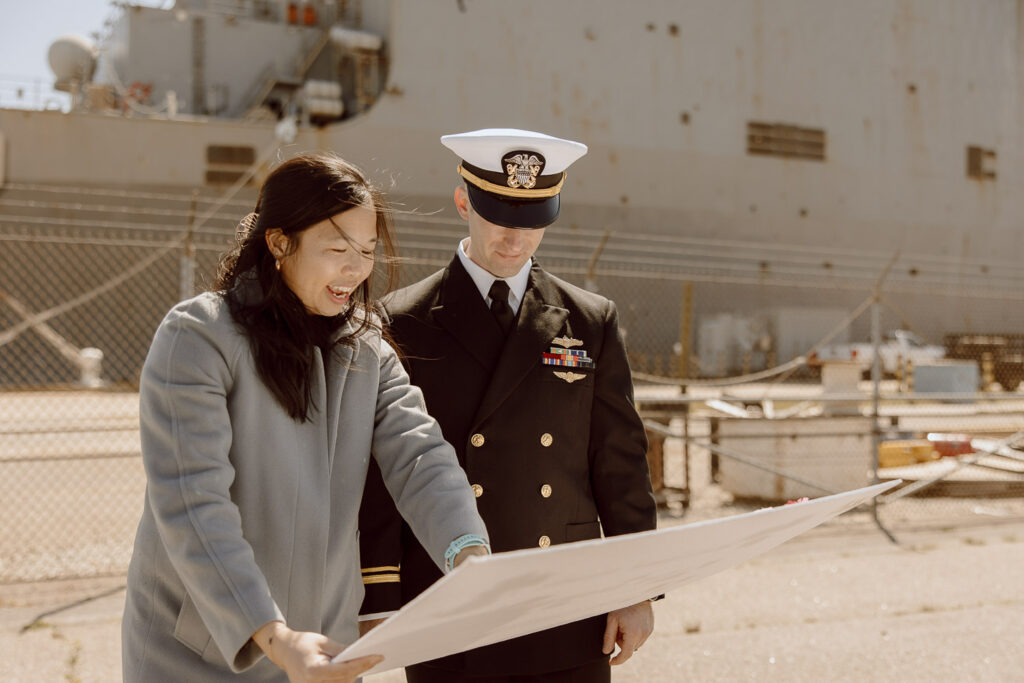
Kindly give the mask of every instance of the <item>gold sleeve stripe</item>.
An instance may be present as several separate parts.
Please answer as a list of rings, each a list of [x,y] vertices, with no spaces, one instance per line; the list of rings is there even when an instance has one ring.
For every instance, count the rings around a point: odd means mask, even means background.
[[[374,567],[364,568],[361,570],[363,574],[380,572],[387,571],[397,572],[401,570],[399,566],[381,566],[379,567]]]
[[[400,583],[400,577],[396,574],[389,574],[387,575],[367,576],[363,577],[363,583],[366,584],[389,583]]]
[[[495,184],[478,177],[466,169],[460,164],[456,170],[464,179],[481,189],[491,193],[514,198],[531,199],[549,198],[558,195],[565,180],[565,172],[562,173],[562,179],[554,186],[547,188],[535,189],[513,188]]]

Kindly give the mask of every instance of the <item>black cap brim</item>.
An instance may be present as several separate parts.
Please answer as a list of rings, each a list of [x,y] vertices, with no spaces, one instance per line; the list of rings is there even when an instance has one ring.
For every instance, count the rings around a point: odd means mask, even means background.
[[[465,183],[473,209],[488,222],[507,228],[524,229],[537,229],[549,226],[557,219],[560,209],[560,195],[537,200],[518,200],[503,197],[483,190],[470,183]]]

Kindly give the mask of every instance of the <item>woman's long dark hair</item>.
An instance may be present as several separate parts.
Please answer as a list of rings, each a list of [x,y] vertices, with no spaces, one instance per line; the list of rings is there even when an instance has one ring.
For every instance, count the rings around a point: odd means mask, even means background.
[[[371,275],[351,295],[347,311],[326,321],[329,333],[350,320],[354,323],[353,332],[334,341],[339,344],[354,345],[354,338],[372,326],[374,276],[383,270],[383,292],[391,291],[396,281],[396,245],[391,212],[381,191],[370,183],[357,168],[333,154],[303,154],[281,164],[266,178],[260,190],[255,210],[240,225],[237,247],[222,256],[214,290],[224,294],[233,318],[247,333],[259,376],[288,414],[296,420],[307,421],[313,409],[312,376],[315,346],[324,342],[324,319],[318,321],[284,282],[265,239],[267,230],[277,228],[288,238],[289,249],[293,252],[306,229],[356,206],[372,206],[375,211],[379,254]]]

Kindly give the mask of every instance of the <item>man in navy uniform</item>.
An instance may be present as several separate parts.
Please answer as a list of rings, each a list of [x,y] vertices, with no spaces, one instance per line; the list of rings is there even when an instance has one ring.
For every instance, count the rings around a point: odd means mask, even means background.
[[[654,529],[656,512],[645,455],[647,438],[634,406],[631,377],[614,303],[547,274],[532,258],[548,226],[557,219],[566,168],[588,151],[584,144],[518,129],[487,129],[440,138],[462,160],[457,170],[465,182],[454,190],[455,207],[470,229],[447,268],[397,293],[387,305],[391,334],[404,355],[412,382],[422,388],[429,412],[438,420],[471,482],[495,552],[537,547]],[[654,630],[652,606],[646,602],[603,615],[406,668],[409,683],[475,681],[492,683],[534,681],[595,683],[610,680],[609,655],[620,646],[610,664],[624,663]],[[360,515],[361,557],[366,594],[361,615],[364,632],[430,586],[441,574],[399,516],[377,473],[371,470]]]

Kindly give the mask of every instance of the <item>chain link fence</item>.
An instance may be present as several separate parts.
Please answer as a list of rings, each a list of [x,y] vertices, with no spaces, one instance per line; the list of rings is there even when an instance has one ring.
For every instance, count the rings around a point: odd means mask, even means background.
[[[736,501],[782,501],[865,485],[876,478],[902,478],[919,490],[879,506],[882,522],[897,524],[904,505],[919,505],[929,493],[928,505],[952,506],[953,497],[997,506],[1024,493],[1020,430],[1024,429],[1024,396],[1016,392],[1024,373],[1024,277],[1013,264],[897,258],[890,254],[692,239],[648,233],[627,235],[571,226],[549,229],[537,257],[550,272],[616,300],[635,375],[638,404],[650,428],[652,477],[660,499],[679,513],[703,504],[699,517]],[[9,184],[0,193],[0,503],[5,522],[0,529],[0,583],[118,573],[126,569],[146,487],[139,452],[137,379],[154,331],[167,310],[181,298],[211,286],[219,254],[231,245],[236,223],[253,208],[254,190],[237,187],[225,196],[162,190],[138,191]],[[465,225],[444,215],[397,214],[404,284],[416,281],[448,263]],[[869,375],[875,348],[880,359],[877,383]]]

